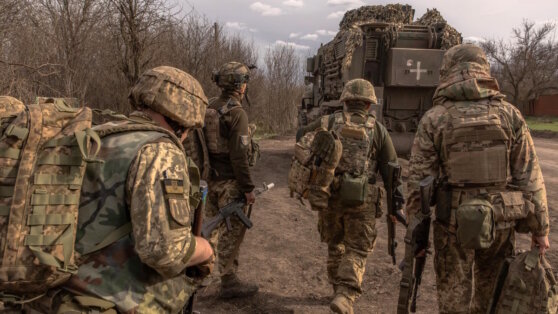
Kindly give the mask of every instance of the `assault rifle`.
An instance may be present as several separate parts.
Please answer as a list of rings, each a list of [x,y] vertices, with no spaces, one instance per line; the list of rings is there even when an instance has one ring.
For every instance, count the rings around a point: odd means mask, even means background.
[[[231,230],[230,218],[234,215],[241,221],[246,228],[250,228],[254,225],[249,218],[244,212],[243,209],[246,205],[246,200],[244,196],[239,198],[219,209],[219,214],[214,217],[209,219],[203,224],[201,233],[204,238],[209,238],[213,230],[219,227],[224,220],[226,222],[227,230]],[[263,193],[274,187],[274,182],[267,185],[264,183],[262,188],[258,188],[254,190],[255,194],[258,195]]]
[[[400,284],[400,288],[397,312],[398,314],[415,313],[416,309],[416,301],[418,288],[421,282],[429,246],[429,238],[431,219],[431,206],[435,185],[433,176],[428,176],[420,182],[420,193],[421,209],[413,218],[409,223],[405,239],[405,259],[401,266],[403,272]]]
[[[404,215],[402,212],[402,206],[404,202],[402,196],[397,193],[398,184],[401,173],[401,166],[393,162],[388,162],[388,180],[386,188],[387,194],[387,202],[388,213],[386,217],[388,229],[388,253],[392,258],[393,265],[396,265],[396,253],[395,251],[398,244],[395,238],[396,236],[396,221],[401,222],[404,226],[408,226]]]

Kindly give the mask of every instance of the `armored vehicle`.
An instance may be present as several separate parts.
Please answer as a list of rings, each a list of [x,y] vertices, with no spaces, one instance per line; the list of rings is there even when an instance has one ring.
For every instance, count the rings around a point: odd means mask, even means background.
[[[368,80],[374,85],[379,104],[373,106],[377,119],[383,123],[390,133],[399,154],[404,156],[409,152],[418,123],[423,114],[432,106],[432,97],[439,80],[439,72],[444,52],[452,46],[461,43],[461,35],[445,22],[437,10],[430,10],[420,19],[413,23],[414,10],[409,5],[388,5],[386,6],[367,6],[347,12],[340,24],[340,31],[332,41],[320,47],[316,55],[307,59],[307,71],[309,75],[305,78],[307,88],[304,94],[299,112],[299,124],[304,125],[323,115],[342,109],[342,105],[339,100],[344,84],[353,78],[363,78]]]

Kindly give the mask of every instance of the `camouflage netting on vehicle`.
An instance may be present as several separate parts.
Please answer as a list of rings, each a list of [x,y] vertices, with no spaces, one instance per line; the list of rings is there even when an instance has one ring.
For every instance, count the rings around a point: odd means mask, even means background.
[[[461,35],[456,29],[449,25],[441,15],[439,11],[435,9],[429,10],[418,20],[413,22],[414,16],[414,10],[410,5],[394,4],[385,5],[363,6],[357,9],[347,11],[340,23],[340,30],[332,41],[324,46],[324,60],[325,64],[332,63],[336,60],[343,59],[341,71],[347,70],[351,64],[354,51],[363,44],[362,38],[363,32],[360,26],[368,23],[377,22],[384,22],[394,24],[395,29],[400,29],[405,24],[423,25],[427,26],[439,24],[446,24],[443,26],[442,49],[448,49],[457,44],[461,43]],[[332,68],[331,73],[338,69]],[[344,45],[343,49],[338,48]]]
[[[348,29],[356,25],[360,25],[376,21],[377,22],[411,24],[414,18],[414,10],[410,5],[392,4],[384,5],[363,6],[357,9],[347,11],[340,23],[340,30]]]
[[[428,26],[438,24],[444,24],[443,29],[441,49],[448,49],[456,45],[461,43],[461,34],[457,30],[447,23],[447,22],[442,16],[440,12],[436,9],[427,9],[426,13],[416,21],[412,24],[419,25],[426,25]]]

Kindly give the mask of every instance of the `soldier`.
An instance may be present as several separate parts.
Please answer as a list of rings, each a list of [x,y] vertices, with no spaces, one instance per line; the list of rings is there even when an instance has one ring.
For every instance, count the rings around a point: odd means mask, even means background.
[[[207,100],[200,84],[188,74],[176,68],[162,66],[147,71],[141,75],[138,82],[131,90],[129,100],[135,111],[127,118],[119,115],[120,121],[112,122],[93,128],[103,138],[99,156],[105,162],[88,164],[82,189],[75,248],[82,256],[77,271],[62,288],[53,290],[32,305],[35,310],[48,313],[86,313],[99,312],[176,313],[183,308],[196,287],[194,279],[185,275],[185,268],[195,265],[201,273],[206,274],[211,270],[213,257],[211,246],[206,240],[192,235],[190,215],[196,205],[190,191],[189,169],[179,138],[184,139],[189,129],[202,126]]]
[[[435,218],[433,229],[435,254],[434,261],[440,313],[486,313],[500,267],[506,258],[513,254],[515,228],[519,230],[527,227],[518,220],[527,216],[528,228],[532,235],[533,245],[538,245],[542,254],[549,246],[548,236],[549,228],[546,193],[533,142],[526,124],[520,112],[512,105],[504,101],[497,82],[490,74],[490,67],[482,49],[472,44],[462,44],[449,49],[444,57],[440,73],[440,84],[434,95],[434,106],[421,119],[413,145],[409,172],[407,212],[409,217],[415,216],[420,209],[419,181],[429,175],[438,179]]]
[[[221,89],[221,95],[217,98],[211,100],[205,119],[206,124],[204,129],[212,172],[210,176],[207,210],[208,216],[214,216],[219,214],[219,209],[238,198],[245,197],[246,201],[245,213],[255,201],[254,186],[249,169],[252,146],[248,117],[241,104],[249,81],[249,68],[243,64],[236,62],[230,62],[223,65],[214,75],[213,80]],[[237,275],[239,249],[243,240],[245,229],[242,223],[234,216],[231,220],[231,230],[226,231],[224,224],[212,233],[210,242],[216,251],[218,268],[221,276],[221,284],[220,297],[225,298],[244,297],[254,295],[259,290],[257,285],[240,281]]]
[[[373,250],[376,238],[375,222],[382,214],[381,208],[383,189],[376,184],[376,175],[379,170],[384,182],[388,182],[388,162],[397,163],[397,154],[387,130],[369,112],[370,104],[376,104],[377,100],[371,83],[362,79],[354,79],[346,84],[340,99],[344,104],[344,110],[317,120],[297,132],[297,142],[305,133],[315,130],[321,126],[335,132],[343,145],[343,151],[340,162],[335,171],[335,177],[331,189],[331,194],[326,202],[327,208],[319,209],[319,218],[318,227],[322,242],[328,243],[328,255],[327,264],[328,278],[333,287],[335,295],[330,307],[335,313],[353,313],[353,303],[362,292],[361,285],[368,254]],[[356,201],[349,195],[353,191],[364,191],[363,202]],[[403,199],[399,188],[396,197]],[[394,183],[399,187],[400,181]],[[308,196],[317,203],[314,197]]]

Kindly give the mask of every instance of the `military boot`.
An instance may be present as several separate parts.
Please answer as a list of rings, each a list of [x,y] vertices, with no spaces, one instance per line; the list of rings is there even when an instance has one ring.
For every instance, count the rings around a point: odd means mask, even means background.
[[[330,308],[334,313],[343,314],[353,314],[353,301],[346,297],[345,295],[341,294],[337,294],[333,300],[330,304]]]
[[[228,275],[224,275],[221,279],[221,283],[220,298],[226,298],[224,299],[232,298],[247,297],[255,295],[259,289],[257,285],[243,282],[234,274],[230,274]]]

